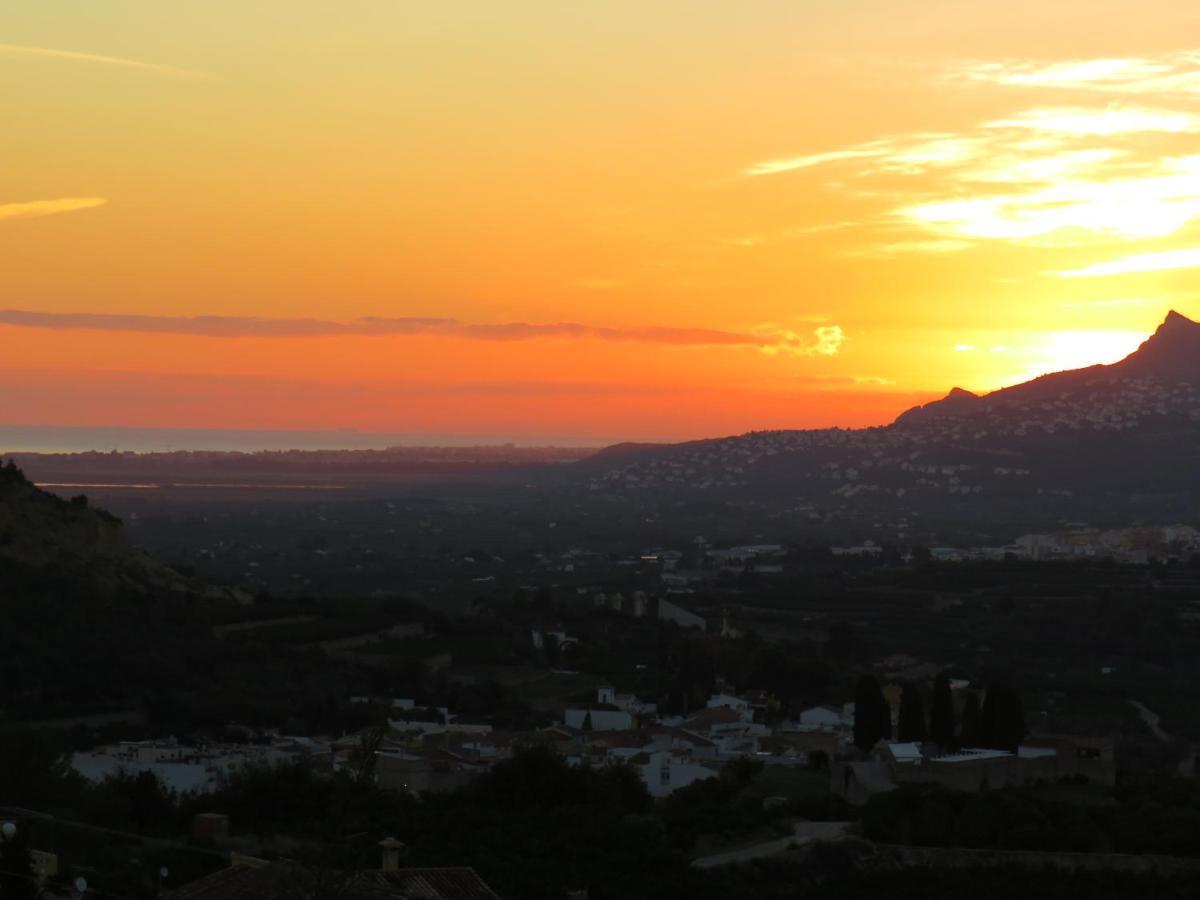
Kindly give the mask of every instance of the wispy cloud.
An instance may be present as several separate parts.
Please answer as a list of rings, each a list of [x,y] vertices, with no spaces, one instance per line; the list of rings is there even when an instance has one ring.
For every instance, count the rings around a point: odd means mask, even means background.
[[[1165,109],[1111,106],[1101,109],[1077,107],[1045,107],[1026,110],[1012,117],[985,123],[984,127],[996,129],[1025,129],[1034,133],[1078,136],[1107,136],[1154,133],[1178,134],[1200,132],[1200,117],[1188,112]]]
[[[881,141],[861,145],[851,148],[766,161],[755,164],[747,168],[744,174],[751,176],[772,175],[820,166],[826,164],[851,160],[876,158],[886,153],[885,143]]]
[[[108,201],[104,198],[89,197],[85,198],[65,198],[0,204],[0,220],[7,219],[40,217],[93,208],[103,205]]]
[[[174,77],[195,78],[209,77],[201,73],[172,66],[91,53],[51,48],[8,44],[0,44],[0,58],[39,58],[88,63],[135,69]]]
[[[883,220],[917,229],[917,236],[865,248],[861,255],[882,256],[904,253],[946,253],[979,241],[997,240],[1040,246],[1076,245],[1097,237],[1130,240],[1169,237],[1200,218],[1200,155],[1183,139],[1200,133],[1200,115],[1194,100],[1200,93],[1200,51],[1154,57],[1085,59],[1050,62],[1011,60],[966,63],[949,70],[956,83],[1081,92],[1078,96],[1107,94],[1104,102],[1028,106],[958,131],[927,131],[882,136],[865,142],[758,162],[743,170],[744,177],[780,177],[821,167],[836,171],[839,179],[855,178],[861,194],[877,196],[890,205]],[[1124,95],[1129,104],[1111,102]]]
[[[787,383],[830,391],[838,391],[846,388],[869,387],[890,387],[896,384],[894,380],[876,376],[854,375],[834,375],[800,374],[789,378]]]
[[[863,170],[875,174],[885,173],[914,174],[930,168],[952,165],[977,156],[984,148],[984,139],[954,133],[930,132],[885,137],[843,149],[761,162],[748,167],[743,174],[747,176],[771,176],[820,166],[857,161],[867,161],[872,163]]]
[[[1066,278],[1101,277],[1126,274],[1154,272],[1181,269],[1200,268],[1200,249],[1191,248],[1130,255],[1101,262],[1077,269],[1055,272],[1059,277]]]
[[[943,234],[970,238],[1033,242],[1056,235],[1066,244],[1085,233],[1128,239],[1164,237],[1175,233],[1200,216],[1200,155],[1146,163],[1139,173],[1124,177],[1084,176],[1046,179],[1044,183],[1026,183],[1023,190],[997,194],[980,191],[973,195],[897,207],[893,214],[905,220]]]
[[[1016,60],[969,62],[955,68],[949,75],[955,83],[976,82],[995,84],[1001,86],[1133,94],[1200,93],[1200,52],[1189,51],[1153,57],[1128,57],[1081,59],[1051,62]]]
[[[515,341],[545,339],[574,339],[686,346],[739,346],[755,348],[772,355],[835,356],[845,338],[841,328],[835,325],[823,325],[806,334],[784,329],[757,329],[745,332],[700,328],[660,326],[638,327],[611,327],[568,322],[554,323],[469,323],[450,318],[422,317],[369,317],[343,322],[329,320],[215,316],[187,317],[97,313],[56,313],[19,310],[0,310],[0,325],[55,329],[81,329],[189,335],[207,337],[306,337],[352,335],[379,336],[414,336],[427,335],[490,341]]]
[[[832,356],[838,354],[846,338],[843,329],[836,325],[818,326],[812,333],[813,341],[808,336],[791,331],[769,332],[772,336],[771,342],[760,344],[760,350],[769,355],[787,354],[809,356]]]
[[[872,245],[847,252],[845,255],[852,258],[879,258],[910,253],[941,254],[955,253],[970,248],[975,245],[971,241],[955,239],[931,239],[925,240],[896,241]]]

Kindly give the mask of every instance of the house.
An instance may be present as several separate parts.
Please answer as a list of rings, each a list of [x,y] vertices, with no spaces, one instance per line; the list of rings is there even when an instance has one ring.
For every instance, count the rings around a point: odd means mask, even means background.
[[[634,694],[619,694],[610,686],[601,686],[597,692],[597,700],[600,705],[614,706],[618,709],[640,717],[651,717],[657,715],[657,704],[643,701]]]
[[[796,731],[786,730],[759,741],[760,749],[770,751],[776,755],[801,761],[812,761],[816,753],[824,762],[834,759],[840,750],[844,738],[839,732],[827,730]]]
[[[634,725],[634,718],[631,713],[623,710],[596,710],[590,709],[568,709],[564,711],[564,723],[568,726],[586,731],[618,731],[631,729]]]
[[[498,896],[470,867],[424,868],[401,868],[399,862],[404,846],[391,838],[379,843],[384,852],[382,869],[341,872],[317,870],[294,862],[271,862],[245,857],[235,857],[234,864],[165,894],[169,900],[289,900],[312,893],[317,887],[344,900],[498,900]]]
[[[841,731],[847,729],[847,722],[842,710],[827,706],[818,706],[803,710],[800,714],[798,722],[799,728],[795,730],[823,731]]]
[[[665,621],[671,621],[683,628],[707,631],[707,624],[704,618],[664,599],[660,598],[658,602],[658,612],[657,619]]]
[[[874,794],[908,784],[935,784],[958,791],[972,792],[1083,777],[1094,783],[1110,785],[1116,782],[1112,740],[1064,735],[1029,737],[1015,752],[986,748],[966,748],[953,753],[938,755],[931,752],[930,745],[882,741],[873,749],[868,761],[834,764],[831,775],[831,790],[854,805],[864,803]]]
[[[650,753],[640,753],[630,760],[638,769],[647,790],[653,798],[663,797],[679,789],[701,780],[716,777],[720,768],[714,768],[692,760],[689,754],[683,751],[660,750]]]
[[[544,649],[546,637],[551,638],[560,649],[566,649],[579,643],[579,639],[563,631],[548,631],[544,632],[537,630],[531,630],[531,641],[534,648],[538,650]]]
[[[383,789],[405,791],[413,794],[454,790],[465,785],[486,769],[487,764],[437,747],[423,753],[411,753],[399,750],[381,750],[376,753],[375,762],[376,783]]]
[[[727,708],[735,710],[749,721],[753,716],[751,700],[726,693],[719,693],[711,696],[707,702],[706,708],[710,709]]]

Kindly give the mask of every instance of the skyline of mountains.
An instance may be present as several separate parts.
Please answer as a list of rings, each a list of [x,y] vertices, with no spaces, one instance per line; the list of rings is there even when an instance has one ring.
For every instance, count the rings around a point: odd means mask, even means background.
[[[981,396],[955,388],[944,399],[903,412],[891,425],[872,428],[752,432],[739,436],[655,447],[617,446],[579,464],[587,490],[663,500],[703,496],[757,508],[760,516],[804,527],[863,535],[876,532],[894,538],[942,528],[1003,534],[1074,521],[1098,524],[1161,523],[1193,518],[1200,505],[1200,324],[1174,312],[1134,353],[1117,363],[1051,374]]]

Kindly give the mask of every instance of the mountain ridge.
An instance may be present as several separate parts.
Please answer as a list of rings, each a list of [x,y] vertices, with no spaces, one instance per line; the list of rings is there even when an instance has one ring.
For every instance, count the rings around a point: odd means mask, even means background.
[[[1200,324],[1172,309],[1157,329],[1130,354],[1118,362],[1050,373],[982,395],[955,388],[944,398],[905,411],[894,420],[893,425],[911,424],[935,417],[968,414],[987,410],[987,402],[1019,395],[1049,393],[1076,386],[1082,381],[1109,376],[1116,378],[1142,375],[1200,380]]]
[[[632,502],[645,517],[701,497],[717,519],[737,517],[753,528],[770,519],[787,529],[904,538],[918,528],[936,538],[935,521],[957,533],[1018,534],[1039,527],[1086,521],[1122,525],[1134,522],[1200,522],[1200,324],[1173,312],[1139,348],[1120,362],[1055,373],[979,396],[958,387],[940,400],[905,411],[892,424],[868,428],[755,432],[594,459],[576,470],[578,484],[611,502]]]

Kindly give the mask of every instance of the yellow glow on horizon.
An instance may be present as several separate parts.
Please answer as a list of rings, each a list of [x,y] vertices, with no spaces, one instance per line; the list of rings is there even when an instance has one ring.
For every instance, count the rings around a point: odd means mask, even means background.
[[[1042,354],[1046,361],[1026,372],[1029,378],[1049,372],[1081,368],[1093,365],[1115,363],[1132,353],[1147,338],[1144,333],[1119,330],[1080,330],[1058,332],[1048,335]]]

